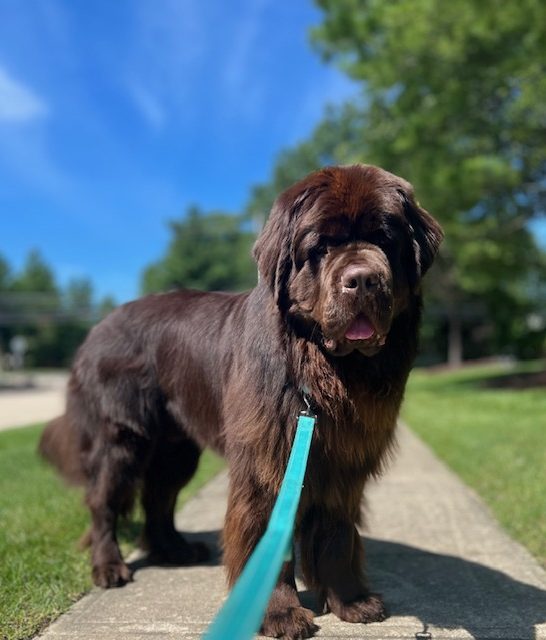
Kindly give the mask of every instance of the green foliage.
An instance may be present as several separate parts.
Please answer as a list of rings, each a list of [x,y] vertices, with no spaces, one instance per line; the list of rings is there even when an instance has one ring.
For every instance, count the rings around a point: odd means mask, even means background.
[[[377,164],[412,181],[420,200],[442,223],[447,236],[427,285],[429,302],[433,312],[426,317],[428,345],[447,342],[447,324],[451,326],[452,354],[456,359],[457,335],[462,330],[466,355],[473,356],[506,350],[520,355],[539,354],[546,343],[546,331],[529,332],[525,324],[529,314],[545,314],[543,290],[537,287],[546,272],[545,258],[528,227],[530,218],[543,214],[546,196],[546,5],[539,0],[499,3],[488,0],[456,0],[448,4],[439,0],[400,0],[396,2],[378,2],[374,0],[316,0],[323,13],[323,22],[311,32],[314,43],[327,60],[332,60],[362,85],[362,98],[330,112],[308,140],[280,155],[268,183],[255,188],[247,210],[255,216],[266,210],[274,194],[323,164],[361,162]],[[488,336],[480,351],[470,332]]]
[[[544,510],[546,451],[544,440],[544,416],[546,412],[546,394],[543,387],[524,390],[492,388],[488,384],[492,378],[543,370],[543,362],[508,369],[504,367],[474,367],[456,372],[438,372],[414,371],[410,377],[402,413],[405,421],[472,487],[481,495],[503,526],[522,543],[546,566],[546,520]]]
[[[44,324],[38,327],[30,327],[26,330],[26,334],[29,339],[29,352],[25,360],[25,365],[30,368],[39,367],[67,367],[71,364],[74,354],[85,338],[91,326],[91,322],[68,318]]]
[[[442,301],[454,309],[468,293],[485,296],[513,298],[513,289],[524,284],[527,273],[540,265],[539,253],[525,223],[544,211],[546,192],[546,5],[539,0],[497,3],[492,0],[457,0],[447,4],[438,0],[401,0],[394,3],[348,0],[317,0],[324,13],[323,23],[313,31],[313,39],[326,58],[336,60],[354,79],[361,80],[366,93],[364,143],[360,156],[401,174],[413,182],[422,201],[442,222],[446,231],[441,282]]]
[[[145,271],[142,278],[142,291],[148,293],[179,288],[193,288],[205,290],[240,290],[253,286],[256,279],[256,269],[251,257],[251,248],[256,235],[248,229],[248,222],[241,217],[221,212],[204,213],[198,207],[192,207],[182,219],[170,222],[171,240],[165,255],[161,260],[149,266]]]
[[[9,265],[5,259],[0,255],[0,292],[4,291],[8,288],[11,278],[10,269]]]
[[[0,352],[8,352],[11,338],[15,335],[23,335],[28,339],[28,352],[25,358],[25,365],[30,367],[49,366],[56,367],[70,364],[73,354],[93,324],[115,306],[115,302],[110,298],[105,299],[98,305],[94,302],[92,284],[89,279],[82,278],[71,281],[64,291],[57,285],[54,274],[37,250],[33,250],[29,254],[22,270],[18,273],[12,273],[7,262],[0,257]]]
[[[106,296],[97,304],[99,318],[101,319],[103,318],[116,308],[117,304],[115,300],[112,296]]]
[[[53,273],[42,257],[39,251],[33,249],[29,254],[22,271],[14,277],[10,287],[12,291],[21,292],[28,292],[32,293],[36,292],[47,293],[57,296],[58,292]]]
[[[0,568],[0,638],[7,640],[14,640],[32,637],[50,621],[68,609],[72,603],[91,587],[88,554],[78,549],[77,542],[89,523],[89,514],[82,504],[81,491],[66,487],[51,468],[37,458],[35,451],[42,427],[30,427],[0,432]],[[180,495],[178,508],[223,467],[223,462],[215,454],[204,452],[197,473]],[[120,534],[123,549],[127,553],[134,548],[135,537],[140,528],[141,523],[122,526]]]
[[[91,314],[93,309],[93,287],[91,281],[87,278],[78,278],[71,281],[67,286],[64,296],[64,305],[66,309],[78,315],[85,314]]]

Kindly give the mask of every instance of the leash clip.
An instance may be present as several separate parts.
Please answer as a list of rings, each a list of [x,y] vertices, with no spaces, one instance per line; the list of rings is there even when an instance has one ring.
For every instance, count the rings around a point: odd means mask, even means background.
[[[301,415],[316,419],[317,417],[316,413],[312,410],[312,403],[311,399],[309,395],[309,391],[307,387],[303,387],[300,389],[302,394],[303,400],[307,408],[300,411],[300,415]]]

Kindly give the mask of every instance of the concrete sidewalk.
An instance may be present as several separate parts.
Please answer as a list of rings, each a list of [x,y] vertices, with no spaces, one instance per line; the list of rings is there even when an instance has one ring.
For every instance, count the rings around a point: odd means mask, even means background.
[[[331,614],[317,616],[315,620],[320,627],[317,638],[412,639],[416,638],[501,640],[546,639],[546,574],[522,547],[515,543],[502,531],[476,496],[467,488],[410,432],[400,429],[400,450],[395,463],[382,479],[368,490],[368,526],[365,534],[370,582],[373,589],[383,594],[390,616],[385,622],[363,626],[341,622]],[[133,583],[119,590],[93,590],[40,636],[44,640],[121,640],[198,639],[225,598],[225,586],[222,568],[217,561],[206,566],[186,568],[164,568],[139,566]],[[180,513],[178,524],[182,530],[200,532],[197,538],[217,542],[225,508],[226,475],[222,474],[201,491]],[[303,599],[307,606],[312,605],[312,595],[304,592]]]

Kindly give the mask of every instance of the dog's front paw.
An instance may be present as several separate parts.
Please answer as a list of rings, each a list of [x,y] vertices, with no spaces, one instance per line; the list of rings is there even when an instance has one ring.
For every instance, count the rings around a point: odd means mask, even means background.
[[[290,607],[290,608],[271,611],[267,612],[260,631],[263,635],[278,638],[285,638],[288,640],[300,640],[311,637],[315,634],[319,627],[313,623],[313,611],[302,607]]]
[[[128,582],[132,581],[132,573],[128,566],[123,561],[111,562],[93,566],[92,571],[92,576],[94,584],[103,588],[119,587],[124,585]]]
[[[342,620],[353,623],[365,623],[380,622],[386,619],[387,615],[383,602],[380,596],[376,594],[367,594],[367,595],[348,603],[344,603],[335,598],[329,599],[328,602],[331,611]]]

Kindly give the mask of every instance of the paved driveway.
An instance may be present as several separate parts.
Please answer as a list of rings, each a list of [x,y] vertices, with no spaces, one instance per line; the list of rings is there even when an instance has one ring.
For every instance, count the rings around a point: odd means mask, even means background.
[[[0,388],[0,430],[23,426],[46,421],[63,413],[64,409],[65,392],[67,377],[66,373],[35,374],[28,380],[33,386],[25,386],[26,380],[22,378],[9,380],[12,384],[8,387]]]

